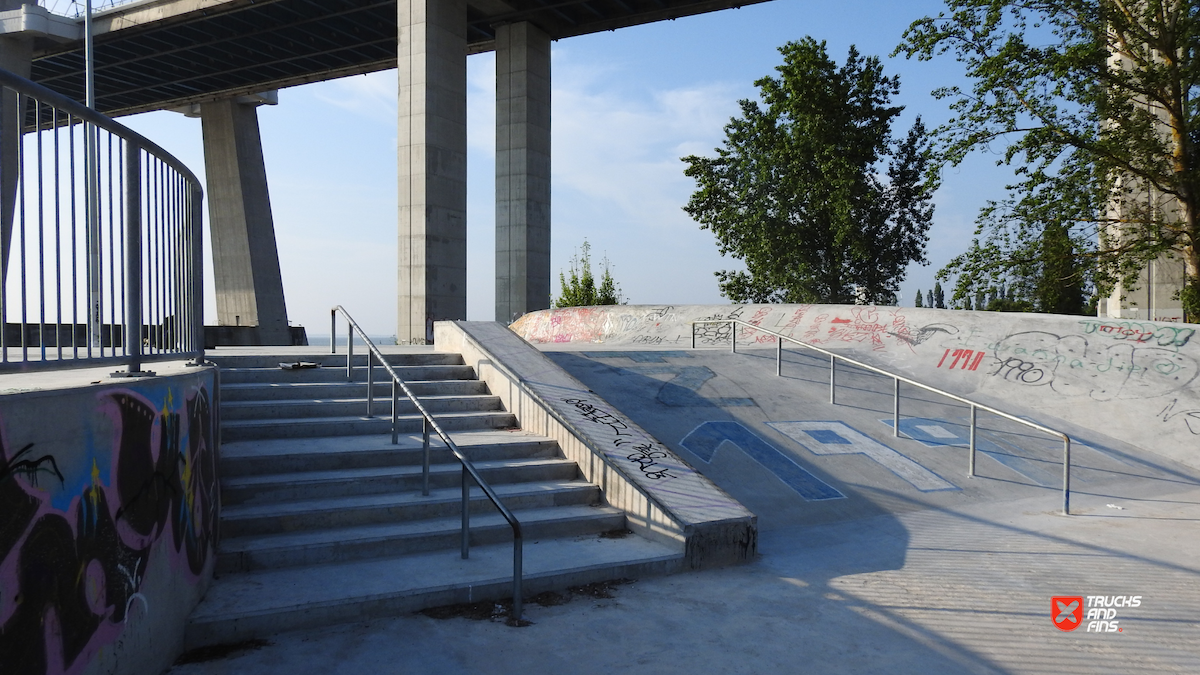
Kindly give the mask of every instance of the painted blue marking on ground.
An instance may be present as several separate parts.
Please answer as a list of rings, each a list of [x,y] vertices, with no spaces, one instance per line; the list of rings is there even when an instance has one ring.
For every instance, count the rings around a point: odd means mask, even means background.
[[[700,424],[681,441],[681,445],[706,463],[711,462],[721,444],[728,441],[738,446],[742,451],[776,476],[807,501],[817,501],[846,498],[842,493],[824,482],[799,465],[794,460],[738,422],[730,421],[711,421]]]
[[[1058,457],[1049,448],[1039,453],[996,438],[991,433],[978,432],[976,442],[977,452],[985,455],[1021,475],[1042,486],[1053,487],[1061,484],[1061,464]],[[930,418],[901,418],[900,431],[914,440],[931,447],[947,446],[968,448],[970,444],[969,425]],[[894,421],[890,419],[879,420],[890,428]],[[1083,482],[1082,478],[1074,478]]]
[[[627,358],[635,362],[644,363],[666,363],[665,358],[692,358],[691,354],[685,351],[626,352],[622,351],[598,351],[596,352],[583,352],[584,356],[595,359],[604,359]]]
[[[850,441],[832,430],[826,429],[806,429],[805,433],[817,441],[823,444],[851,444]]]
[[[906,456],[840,421],[781,421],[766,424],[816,455],[835,455],[858,454],[864,455],[922,492],[959,490],[955,485]]]

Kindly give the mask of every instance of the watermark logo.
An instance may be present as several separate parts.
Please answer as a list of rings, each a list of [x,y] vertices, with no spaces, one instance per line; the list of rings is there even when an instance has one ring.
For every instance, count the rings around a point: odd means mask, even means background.
[[[1063,631],[1073,631],[1079,627],[1083,619],[1084,601],[1083,596],[1054,596],[1052,600],[1051,616],[1056,628]]]
[[[1051,617],[1056,628],[1063,631],[1074,631],[1082,625],[1086,625],[1085,632],[1108,633],[1123,633],[1124,629],[1118,619],[1118,609],[1123,616],[1127,609],[1141,607],[1142,596],[1126,596],[1056,596],[1051,599]]]

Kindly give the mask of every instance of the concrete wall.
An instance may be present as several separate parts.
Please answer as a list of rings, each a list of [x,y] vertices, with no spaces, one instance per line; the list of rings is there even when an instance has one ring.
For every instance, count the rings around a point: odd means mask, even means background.
[[[435,324],[435,346],[440,351],[458,352],[518,420],[524,430],[554,438],[567,457],[578,464],[584,479],[601,487],[607,503],[626,512],[628,527],[639,535],[681,548],[686,568],[697,569],[752,560],[757,550],[757,520],[754,515],[643,429],[497,322],[439,322]]]
[[[165,671],[182,650],[185,620],[206,590],[212,576],[219,504],[216,467],[214,369],[154,364],[162,376],[121,381],[104,379],[94,371],[71,371],[88,378],[79,385],[0,394],[0,672],[8,674],[75,673],[150,674]],[[26,388],[3,376],[0,387],[7,392]],[[62,373],[40,373],[38,377],[62,380]]]
[[[906,308],[823,305],[728,305],[720,306],[620,306],[545,310],[524,315],[510,329],[532,343],[593,343],[690,348],[692,320],[736,318],[860,360],[932,386],[1053,426],[1059,421],[1098,432],[1200,469],[1200,342],[1198,325],[1070,316]],[[697,327],[696,346],[728,348],[730,324]],[[743,347],[775,348],[775,337],[751,330],[739,331],[738,340]]]

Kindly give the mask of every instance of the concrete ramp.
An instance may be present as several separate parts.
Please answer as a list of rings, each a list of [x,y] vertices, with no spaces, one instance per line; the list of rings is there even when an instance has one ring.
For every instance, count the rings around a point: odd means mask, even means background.
[[[696,355],[730,347],[731,330],[728,324],[697,326],[694,343],[703,352],[691,352],[693,320],[739,319],[1069,432],[1072,436],[1123,445],[1200,469],[1200,339],[1195,339],[1198,325],[1051,315],[835,305],[713,305],[707,306],[617,306],[545,310],[524,315],[510,329],[545,351],[592,352],[599,356],[575,356],[608,365],[604,352],[645,351],[649,356],[622,356],[639,376],[677,381],[658,396],[678,403],[697,394],[696,383],[717,398],[701,397],[718,408],[738,410],[736,399],[754,398],[749,392],[723,391],[718,395],[711,387],[730,387],[699,369],[717,370]],[[961,421],[943,420],[944,424],[908,422],[904,434],[932,443],[953,446],[962,433]],[[773,376],[775,337],[750,329],[738,329],[739,350],[761,349],[773,367],[762,376]],[[814,358],[799,371],[813,381],[824,379]],[[805,364],[804,349],[785,343],[789,361]],[[664,351],[686,353],[687,362],[653,354]],[[578,361],[569,370],[585,381],[583,362]],[[572,359],[564,356],[559,362],[570,367]]]

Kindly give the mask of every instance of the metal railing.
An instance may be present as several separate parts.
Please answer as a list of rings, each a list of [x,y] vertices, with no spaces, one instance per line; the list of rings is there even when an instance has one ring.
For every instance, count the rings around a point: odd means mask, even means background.
[[[413,404],[422,417],[423,457],[422,480],[422,495],[429,496],[430,448],[430,428],[440,437],[462,466],[461,483],[461,557],[466,560],[469,556],[470,505],[469,500],[470,484],[473,480],[509,524],[513,532],[513,605],[511,619],[518,623],[522,615],[523,537],[520,523],[453,440],[441,427],[387,360],[379,349],[342,306],[331,308],[331,353],[336,354],[337,336],[337,313],[342,314],[347,321],[347,381],[353,381],[353,361],[355,332],[362,339],[367,349],[367,417],[373,417],[374,389],[374,360],[378,360],[392,379],[391,398],[391,443],[398,444],[398,419],[399,395],[401,391]]]
[[[1062,493],[1063,515],[1070,515],[1069,507],[1070,495],[1071,440],[1067,434],[949,392],[884,370],[771,330],[738,319],[691,321],[692,349],[696,344],[696,326],[703,324],[731,324],[730,335],[731,352],[736,353],[738,325],[776,338],[777,376],[782,376],[783,341],[786,340],[804,348],[826,355],[830,360],[830,403],[836,406],[836,385],[837,361],[840,360],[855,366],[893,379],[893,434],[898,437],[900,432],[900,386],[902,382],[954,400],[970,406],[970,437],[969,442],[968,477],[975,477],[977,424],[977,411],[982,410],[1059,438],[1063,440],[1063,478]]]
[[[110,364],[127,365],[125,375],[140,374],[143,361],[188,357],[204,362],[202,256],[202,186],[194,174],[176,158],[143,136],[81,104],[7,71],[0,70],[0,319],[0,371]]]

